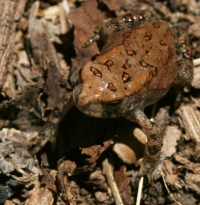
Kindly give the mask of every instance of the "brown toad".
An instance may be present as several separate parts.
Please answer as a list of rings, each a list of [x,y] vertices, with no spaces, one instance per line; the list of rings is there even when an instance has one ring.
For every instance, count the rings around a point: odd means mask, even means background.
[[[145,107],[150,105],[156,102],[164,96],[173,85],[185,85],[191,82],[193,74],[193,67],[190,50],[188,48],[187,41],[184,34],[180,32],[178,28],[170,28],[169,24],[165,22],[157,20],[147,11],[140,11],[140,12],[128,14],[121,18],[117,18],[101,25],[99,34],[89,40],[85,45],[88,45],[100,37],[105,40],[105,44],[99,56],[93,61],[86,62],[81,71],[81,77],[82,83],[77,86],[73,92],[73,100],[78,109],[87,115],[100,118],[115,117],[121,116],[140,125],[147,136],[148,140],[141,168],[139,174],[142,175],[147,175],[151,183],[157,175],[157,168],[160,162],[160,152],[162,144],[162,132],[161,128],[147,117],[144,112]]]

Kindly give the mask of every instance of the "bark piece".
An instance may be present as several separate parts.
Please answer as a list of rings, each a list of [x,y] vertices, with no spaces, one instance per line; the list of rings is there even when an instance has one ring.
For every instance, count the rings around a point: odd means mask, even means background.
[[[0,0],[0,14],[1,12],[0,19],[0,90],[2,89],[7,77],[7,70],[12,58],[14,47],[14,43],[16,32],[15,32],[17,24],[17,22],[21,17],[24,11],[27,0]]]
[[[15,31],[14,33],[15,28],[14,21],[14,17],[16,6],[16,2],[18,1],[14,0],[13,1],[9,0],[5,1],[6,0],[1,0],[0,3],[0,11],[1,15],[0,26],[0,88],[1,90],[6,80],[6,76],[9,63],[11,56],[12,58],[12,52],[14,43],[14,39]]]

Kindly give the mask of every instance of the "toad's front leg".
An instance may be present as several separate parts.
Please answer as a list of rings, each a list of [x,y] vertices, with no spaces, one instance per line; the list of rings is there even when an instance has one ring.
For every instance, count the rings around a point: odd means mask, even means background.
[[[162,165],[163,157],[161,154],[161,150],[163,138],[163,135],[164,129],[155,123],[151,121],[150,120],[144,113],[142,109],[137,109],[130,115],[125,117],[127,118],[127,119],[135,122],[141,126],[143,131],[147,136],[147,141],[145,149],[144,157],[142,161],[140,170],[139,171],[139,176],[147,175],[148,178],[150,183],[151,183],[160,176],[160,171],[159,169]]]
[[[31,153],[33,156],[40,151],[41,148],[49,141],[55,141],[55,139],[57,132],[59,124],[59,123],[65,115],[73,105],[73,102],[71,93],[69,93],[64,96],[51,113],[47,120],[44,127],[40,133],[38,135],[36,140],[36,144],[31,151]]]

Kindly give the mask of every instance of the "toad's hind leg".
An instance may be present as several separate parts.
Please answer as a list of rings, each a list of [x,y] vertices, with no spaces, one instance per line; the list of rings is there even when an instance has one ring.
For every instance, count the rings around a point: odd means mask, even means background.
[[[61,100],[54,109],[51,113],[46,122],[43,129],[42,130],[38,135],[36,139],[36,144],[31,151],[31,153],[33,156],[38,152],[39,152],[44,145],[49,141],[54,141],[57,134],[59,123],[68,111],[73,105],[73,102],[71,94],[69,94],[62,98]]]
[[[153,122],[144,114],[143,110],[137,109],[132,116],[127,117],[127,119],[128,119],[135,122],[141,126],[143,131],[147,136],[147,141],[144,154],[144,157],[142,161],[140,170],[139,171],[139,176],[147,175],[148,179],[151,184],[156,179],[160,177],[160,170],[159,170],[162,165],[163,157],[161,154],[161,152],[163,137],[164,130],[163,126],[160,126]]]
[[[156,19],[151,11],[147,10],[134,10],[130,13],[128,13],[123,16],[116,18],[110,20],[98,26],[96,31],[97,33],[86,41],[83,45],[83,47],[86,47],[97,41],[101,39],[102,40],[105,42],[107,41],[108,37],[109,36],[113,34],[128,28],[133,28],[140,25],[144,24],[146,22],[152,22],[156,20]]]
[[[176,45],[176,50],[177,62],[176,62],[178,69],[178,73],[174,83],[176,85],[182,86],[186,85],[190,85],[191,82],[193,78],[193,64],[192,53],[190,48],[188,36],[186,35],[185,30],[183,27],[182,29],[180,24],[179,26],[175,26],[173,29],[173,33],[174,39],[178,39],[176,42],[175,47]]]

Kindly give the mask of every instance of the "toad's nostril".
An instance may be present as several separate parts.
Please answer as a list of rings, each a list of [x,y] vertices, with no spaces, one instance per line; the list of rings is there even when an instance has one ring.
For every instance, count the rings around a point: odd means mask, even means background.
[[[114,108],[118,106],[121,102],[120,100],[116,101],[115,101],[108,103],[108,106]]]

